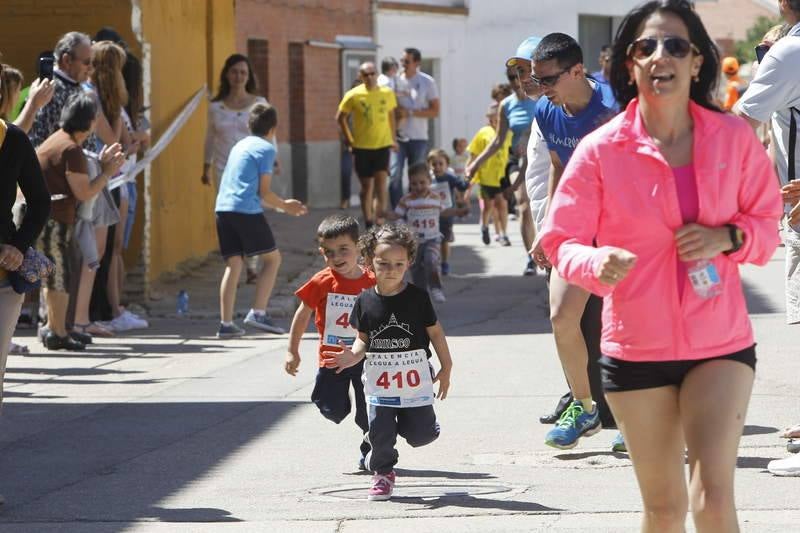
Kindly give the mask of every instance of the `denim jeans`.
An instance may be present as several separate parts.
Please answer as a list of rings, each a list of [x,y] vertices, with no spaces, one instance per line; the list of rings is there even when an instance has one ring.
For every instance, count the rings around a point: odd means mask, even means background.
[[[409,166],[417,162],[425,161],[428,149],[428,140],[410,140],[408,141],[398,141],[398,151],[391,156],[391,174],[389,186],[389,196],[392,209],[396,207],[400,199],[403,195],[403,177],[406,160],[408,161]]]

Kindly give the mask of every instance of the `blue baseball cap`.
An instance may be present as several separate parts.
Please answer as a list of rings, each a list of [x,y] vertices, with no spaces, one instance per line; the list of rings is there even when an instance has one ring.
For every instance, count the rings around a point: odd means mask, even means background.
[[[530,61],[534,51],[542,39],[532,36],[524,40],[518,47],[514,55],[506,60],[506,67],[512,67],[516,65],[517,60]]]

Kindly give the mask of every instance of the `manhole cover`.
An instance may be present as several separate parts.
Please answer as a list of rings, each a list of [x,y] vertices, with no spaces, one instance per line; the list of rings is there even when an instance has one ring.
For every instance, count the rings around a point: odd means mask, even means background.
[[[521,490],[506,485],[492,484],[447,483],[437,482],[431,483],[415,482],[402,482],[395,486],[394,496],[399,497],[426,499],[470,497],[491,497],[502,498],[509,497],[512,493]],[[363,500],[368,487],[366,483],[358,485],[343,485],[332,487],[324,487],[310,491],[320,496],[352,500]]]
[[[601,469],[625,467],[632,466],[628,454],[613,452],[603,450],[555,451],[547,451],[521,454],[507,453],[494,453],[473,455],[473,464],[480,465],[521,466],[573,469],[584,469],[588,468]]]

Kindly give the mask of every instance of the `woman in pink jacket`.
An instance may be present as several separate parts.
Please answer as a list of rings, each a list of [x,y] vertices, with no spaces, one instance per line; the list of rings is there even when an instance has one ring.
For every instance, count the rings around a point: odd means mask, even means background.
[[[755,345],[738,270],[739,263],[766,264],[778,244],[777,224],[781,214],[781,200],[772,166],[750,127],[740,119],[721,113],[711,101],[719,73],[719,53],[687,0],[656,0],[631,11],[619,29],[612,56],[611,84],[625,112],[583,139],[566,168],[547,217],[541,243],[548,257],[565,279],[604,297],[601,365],[606,396],[625,439],[639,483],[645,509],[642,530],[649,532],[683,531],[689,500],[698,531],[738,531],[733,488],[737,451],[754,377]],[[684,475],[686,448],[690,472],[688,492]]]

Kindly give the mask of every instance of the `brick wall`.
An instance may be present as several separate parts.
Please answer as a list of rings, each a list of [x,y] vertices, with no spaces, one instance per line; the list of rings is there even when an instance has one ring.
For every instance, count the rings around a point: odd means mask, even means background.
[[[242,53],[247,53],[247,39],[266,39],[269,43],[269,88],[270,102],[277,107],[281,118],[278,130],[278,139],[288,139],[291,113],[289,93],[292,83],[293,72],[289,62],[289,44],[314,40],[333,43],[336,35],[372,35],[372,18],[369,0],[338,0],[334,2],[319,0],[237,0],[236,5],[237,49]],[[341,81],[339,51],[335,49],[321,48],[303,45],[305,82],[308,86],[306,101],[304,139],[309,142],[338,139],[334,117],[341,94]],[[295,132],[292,142],[299,142]]]

